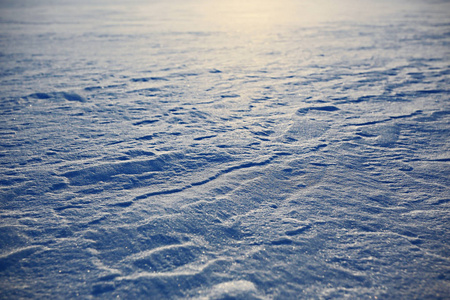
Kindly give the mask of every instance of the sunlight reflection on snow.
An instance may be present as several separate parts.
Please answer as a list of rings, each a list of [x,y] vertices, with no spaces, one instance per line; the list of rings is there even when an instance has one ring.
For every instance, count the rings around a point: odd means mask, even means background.
[[[375,16],[383,12],[387,1],[380,1],[375,5],[371,2],[371,10],[364,9],[367,1],[360,1],[356,6],[354,2],[346,1],[331,1],[327,0],[311,1],[279,0],[280,1],[268,0],[250,0],[246,1],[234,0],[228,1],[211,1],[200,4],[203,15],[211,25],[215,25],[232,32],[233,31],[255,31],[271,29],[275,26],[291,25],[294,24],[302,26],[313,26],[321,23],[339,21],[350,17],[353,19],[358,18],[365,18],[369,16]]]

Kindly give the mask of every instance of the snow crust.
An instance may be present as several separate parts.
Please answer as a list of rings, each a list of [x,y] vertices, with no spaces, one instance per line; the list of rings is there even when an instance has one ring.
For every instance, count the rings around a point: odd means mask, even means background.
[[[449,143],[449,81],[450,5],[448,1],[330,1],[263,0],[235,1],[174,0],[128,1],[21,0],[0,2],[0,299],[398,299],[448,299],[450,294]]]

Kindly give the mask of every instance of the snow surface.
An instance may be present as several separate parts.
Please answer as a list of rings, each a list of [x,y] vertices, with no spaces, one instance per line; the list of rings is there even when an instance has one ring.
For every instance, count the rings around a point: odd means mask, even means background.
[[[0,299],[88,299],[92,298],[161,299],[450,299],[449,131],[450,2],[446,1],[391,0],[246,1],[166,0],[134,1],[13,0],[0,2],[0,125]]]

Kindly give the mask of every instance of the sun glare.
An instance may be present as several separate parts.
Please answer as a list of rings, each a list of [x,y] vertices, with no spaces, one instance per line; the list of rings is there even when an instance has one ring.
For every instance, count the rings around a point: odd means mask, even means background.
[[[293,4],[291,0],[284,1],[262,0],[250,0],[246,1],[238,0],[230,0],[228,1],[224,1],[209,3],[204,6],[205,14],[211,23],[230,30],[244,31],[248,30],[252,31],[258,29],[266,29],[273,26],[284,23],[293,17],[292,12]]]
[[[300,0],[239,0],[217,1],[209,1],[203,0],[202,2],[202,13],[207,19],[210,24],[217,25],[228,30],[246,31],[263,30],[277,26],[312,26],[329,22],[343,21],[347,19],[356,20],[365,20],[369,17],[373,17],[387,12],[384,6],[390,1],[382,1],[371,5],[371,10],[366,9],[368,1],[363,1],[356,3],[346,0],[340,1],[318,0],[314,1]]]

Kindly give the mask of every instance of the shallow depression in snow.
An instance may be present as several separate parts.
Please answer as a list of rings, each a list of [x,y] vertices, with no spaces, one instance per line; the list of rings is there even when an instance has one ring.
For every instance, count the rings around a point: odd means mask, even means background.
[[[0,299],[72,299],[187,299],[445,299],[450,294],[449,173],[449,3],[445,1],[355,1],[270,1],[141,0],[123,1],[39,1],[24,0],[0,2],[0,201]]]

